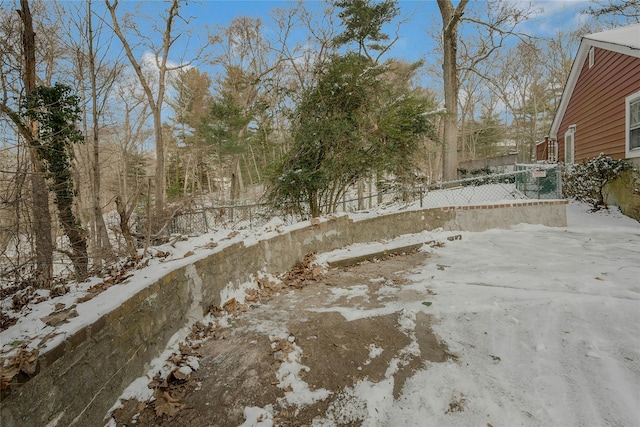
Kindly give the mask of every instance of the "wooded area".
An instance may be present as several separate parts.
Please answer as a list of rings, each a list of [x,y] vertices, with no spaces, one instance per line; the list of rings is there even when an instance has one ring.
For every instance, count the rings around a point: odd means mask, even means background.
[[[47,288],[70,277],[80,280],[109,270],[117,258],[139,258],[139,249],[162,240],[169,220],[188,205],[210,206],[245,199],[249,188],[273,209],[309,217],[334,212],[345,194],[368,183],[390,179],[407,185],[455,179],[461,161],[517,152],[520,162],[531,162],[535,145],[548,131],[581,35],[596,30],[593,26],[559,29],[542,37],[520,32],[518,26],[535,13],[535,4],[437,0],[441,20],[424,35],[437,41],[436,52],[424,52],[424,57],[439,59],[408,62],[391,54],[407,19],[400,1],[345,0],[327,1],[319,10],[302,1],[272,11],[271,21],[239,15],[226,27],[206,28],[186,12],[185,1],[165,1],[161,15],[145,16],[145,3],[125,5],[118,0],[86,1],[0,0],[0,141],[0,273],[7,283]],[[598,0],[583,12],[598,17],[600,25],[638,21],[640,1]]]

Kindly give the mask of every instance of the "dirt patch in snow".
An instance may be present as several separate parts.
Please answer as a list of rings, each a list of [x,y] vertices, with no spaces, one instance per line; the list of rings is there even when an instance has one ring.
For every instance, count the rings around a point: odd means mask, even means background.
[[[300,289],[284,289],[265,304],[258,305],[235,316],[224,339],[205,341],[198,350],[200,368],[191,375],[192,387],[180,398],[181,410],[172,416],[158,414],[150,407],[131,400],[113,414],[118,426],[134,424],[140,426],[240,426],[245,420],[245,407],[268,408],[274,425],[287,426],[311,425],[315,417],[324,417],[348,391],[361,381],[378,382],[392,379],[394,395],[397,399],[406,380],[427,361],[441,362],[454,357],[431,331],[431,317],[421,312],[411,315],[388,308],[394,300],[424,301],[429,294],[405,288],[409,283],[406,277],[410,271],[428,261],[429,253],[415,252],[382,260],[366,261],[354,266],[330,270],[316,281]],[[340,425],[361,425],[355,415],[350,421]],[[348,319],[349,313],[366,313],[358,318]]]

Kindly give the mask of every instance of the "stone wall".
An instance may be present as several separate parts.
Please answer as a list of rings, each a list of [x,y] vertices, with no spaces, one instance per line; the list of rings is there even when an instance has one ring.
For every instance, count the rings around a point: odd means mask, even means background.
[[[605,187],[605,201],[609,204],[618,206],[623,213],[628,216],[635,219],[640,222],[640,192],[638,189],[640,186],[640,173],[631,171],[626,172],[620,177]],[[636,161],[640,164],[640,158]]]
[[[521,222],[566,227],[566,201],[555,200],[454,208],[441,208],[399,212],[388,215],[354,221],[344,216],[326,220],[248,245],[239,242],[221,249],[206,258],[175,270],[144,289],[116,309],[87,326],[81,328],[57,347],[40,356],[38,372],[31,379],[21,378],[22,384],[12,386],[8,395],[3,397],[0,415],[0,423],[3,427],[22,426],[99,426],[103,424],[103,417],[128,384],[146,372],[149,361],[161,353],[171,338],[197,320],[213,305],[221,305],[221,291],[228,286],[238,286],[248,281],[255,272],[278,273],[286,271],[311,252],[325,252],[351,244],[387,239],[434,229],[480,231],[492,228],[507,228]]]

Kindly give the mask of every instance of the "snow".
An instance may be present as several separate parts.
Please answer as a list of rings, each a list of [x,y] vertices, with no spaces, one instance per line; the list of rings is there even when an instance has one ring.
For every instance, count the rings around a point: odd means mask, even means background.
[[[390,300],[383,307],[364,309],[349,300],[355,296],[366,298],[366,292],[355,285],[349,290],[331,290],[336,298],[334,307],[313,310],[339,312],[348,320],[399,313],[398,328],[411,337],[411,343],[389,362],[384,380],[375,383],[365,379],[334,395],[335,399],[324,416],[314,419],[313,427],[326,427],[361,421],[363,426],[411,426],[510,425],[529,426],[552,425],[640,425],[640,224],[614,210],[590,214],[586,205],[571,202],[568,206],[568,227],[558,228],[523,224],[508,230],[491,230],[479,233],[457,232],[462,237],[435,249],[425,245],[422,249],[431,252],[431,259],[410,277],[412,283],[404,288],[424,293],[431,304]],[[420,354],[415,335],[415,317],[420,311],[434,316],[433,330],[458,358],[442,363],[427,362],[406,381],[399,397],[394,399],[394,375],[402,364],[402,354]],[[450,233],[436,230],[386,241],[354,245],[317,256],[320,263],[332,260],[435,239],[442,242]],[[372,344],[368,362],[384,350]],[[309,398],[309,391],[298,385],[303,397]],[[288,375],[295,376],[297,371],[291,368]]]
[[[613,29],[584,36],[585,39],[604,42],[616,45],[620,45],[629,47],[633,49],[640,49],[640,23],[619,27]]]
[[[244,416],[246,421],[239,427],[273,427],[273,416],[271,408],[246,407],[244,411]]]
[[[459,358],[442,363],[427,363],[406,381],[399,398],[393,398],[394,374],[403,361],[391,359],[384,379],[376,383],[365,380],[340,393],[323,418],[314,419],[313,426],[331,426],[351,420],[362,420],[362,426],[555,425],[640,425],[640,235],[640,224],[614,211],[589,213],[586,205],[571,203],[568,208],[568,227],[558,228],[523,224],[508,230],[491,230],[479,233],[435,230],[386,241],[351,246],[318,256],[319,262],[436,240],[441,241],[454,234],[463,237],[436,248],[425,245],[422,250],[431,252],[431,258],[422,268],[411,273],[409,289],[428,294],[428,306],[419,301],[390,300],[382,306],[371,310],[348,302],[353,298],[367,298],[366,289],[335,290],[336,306],[322,310],[339,312],[348,320],[400,313],[399,327],[413,338],[403,352],[412,355],[420,351],[413,333],[417,313],[422,312],[434,316],[433,331]],[[16,325],[0,334],[4,357],[16,342],[33,340],[32,348],[47,334],[58,333],[40,349],[45,351],[109,311],[174,268],[187,265],[229,245],[243,241],[247,244],[309,224],[286,225],[276,218],[259,231],[243,230],[231,237],[228,230],[157,248],[172,253],[166,260],[152,259],[148,268],[131,272],[134,276],[125,283],[111,287],[88,302],[76,305],[79,316],[55,328],[45,325],[39,320],[53,311],[54,300],[32,305]],[[306,404],[331,395],[328,390],[310,390],[298,374],[308,368],[300,363],[303,350],[293,342],[292,351],[277,373],[281,386],[291,388],[284,398],[287,405]],[[244,426],[272,426],[274,410],[267,408],[246,408]],[[144,386],[152,377],[136,379],[121,397],[149,398],[150,390]],[[183,330],[160,357],[150,362],[150,373],[171,369],[164,364],[184,334]],[[290,334],[276,318],[255,327],[288,341]],[[98,280],[71,286],[71,293],[55,300],[69,306]],[[508,186],[496,185],[499,200],[518,198]],[[384,351],[383,347],[370,346],[370,360]],[[189,369],[198,370],[198,361],[189,359]],[[392,287],[381,287],[380,294],[392,293]],[[462,188],[459,197],[473,203]],[[454,204],[455,200],[442,198],[442,203]],[[223,296],[237,296],[230,288]],[[353,219],[380,214],[376,211]],[[214,249],[206,246],[212,241],[218,244]]]
[[[247,229],[239,230],[224,229],[186,240],[173,242],[150,249],[150,254],[169,253],[168,258],[152,257],[147,259],[148,267],[129,271],[131,277],[119,284],[110,287],[90,300],[82,303],[75,302],[87,294],[89,288],[102,282],[100,278],[93,278],[87,282],[70,284],[70,292],[62,296],[45,300],[39,303],[33,301],[19,313],[15,313],[10,309],[11,297],[0,301],[6,311],[19,318],[16,324],[0,333],[0,354],[5,361],[15,355],[20,345],[24,345],[28,349],[38,349],[41,354],[57,346],[84,327],[90,325],[119,306],[175,269],[189,265],[231,245],[241,243],[248,246],[282,233],[309,226],[309,220],[285,226],[281,218],[274,218],[258,230]],[[46,325],[41,319],[56,311],[55,304],[64,304],[66,309],[75,305],[78,315],[54,327]],[[239,289],[233,286],[226,287],[221,293],[221,301],[225,302],[232,298],[241,296],[237,301],[244,301],[245,290],[249,287],[255,287],[255,283],[248,283]],[[38,294],[44,293],[48,297],[48,291],[38,290]],[[194,317],[192,312],[189,317]]]
[[[529,200],[524,194],[517,189],[515,184],[511,183],[494,183],[496,184],[470,185],[454,188],[430,190],[423,195],[421,201],[416,201],[407,205],[403,210],[415,210],[431,208],[458,206],[473,206],[491,204],[512,204]],[[389,203],[379,205],[369,211],[354,212],[349,215],[353,220],[366,219],[376,215],[395,212],[399,211],[397,203]],[[478,178],[471,178],[466,181],[472,181]],[[513,176],[513,174],[504,174],[504,176]]]
[[[308,384],[301,379],[300,372],[309,370],[310,368],[300,363],[302,359],[302,349],[295,344],[292,344],[293,351],[284,359],[276,373],[276,377],[279,382],[278,387],[287,390],[281,403],[285,406],[292,405],[303,407],[328,397],[332,393],[325,389],[321,389],[311,390]]]
[[[491,230],[480,233],[462,232],[462,238],[434,251],[432,258],[419,272],[411,276],[413,289],[434,290],[431,306],[408,303],[402,308],[401,329],[411,330],[411,313],[422,311],[435,316],[434,331],[458,358],[444,363],[427,363],[406,382],[398,399],[393,399],[393,362],[384,380],[378,383],[363,381],[341,395],[325,418],[314,420],[313,426],[332,426],[350,419],[363,419],[363,426],[404,425],[408,426],[511,425],[533,426],[548,425],[640,425],[640,227],[638,223],[615,212],[591,214],[585,205],[572,203],[568,207],[568,228],[521,225],[511,230]],[[348,319],[362,318],[400,309],[394,301],[393,307],[364,311],[356,308],[334,307]]]

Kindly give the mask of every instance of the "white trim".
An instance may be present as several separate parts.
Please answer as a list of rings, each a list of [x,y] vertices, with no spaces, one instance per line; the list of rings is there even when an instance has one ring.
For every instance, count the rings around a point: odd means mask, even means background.
[[[583,40],[583,42],[588,42],[589,46],[593,46],[601,49],[615,52],[629,56],[640,58],[640,49],[627,46],[600,41],[588,39],[588,35]]]
[[[625,157],[628,158],[640,157],[640,147],[632,149],[630,147],[630,123],[631,119],[630,108],[631,103],[638,101],[640,101],[640,92],[637,92],[625,98]]]
[[[640,23],[628,25],[614,28],[604,31],[587,35],[584,37],[592,40],[607,43],[612,45],[623,46],[635,49],[640,49]]]
[[[592,46],[589,50],[589,69],[593,68],[593,67],[595,63],[595,48]]]
[[[569,164],[573,164],[575,161],[575,138],[576,124],[570,126],[565,133],[564,138],[564,163]],[[569,137],[572,140],[570,145],[566,142]]]

